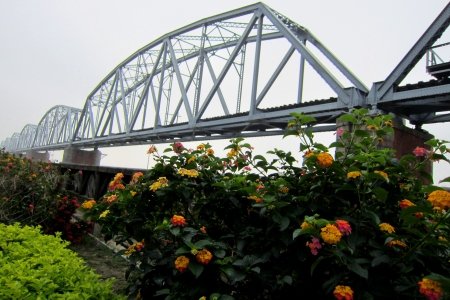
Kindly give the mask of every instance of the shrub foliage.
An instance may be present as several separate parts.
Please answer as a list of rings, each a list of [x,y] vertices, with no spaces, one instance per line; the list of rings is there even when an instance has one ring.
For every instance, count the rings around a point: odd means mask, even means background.
[[[60,237],[41,234],[39,227],[22,226],[18,223],[11,225],[0,224],[0,299],[7,299],[122,299],[123,297],[115,296],[112,291],[112,280],[102,281],[98,275],[84,265],[84,261],[73,252],[65,248],[70,243],[62,241]]]
[[[160,154],[153,145],[148,152],[158,163],[145,174],[136,173],[130,183],[123,183],[121,173],[110,183],[110,191],[96,203],[84,204],[87,215],[99,222],[107,240],[111,239],[127,248],[121,252],[139,267],[138,278],[131,287],[129,295],[151,299],[284,299],[307,292],[321,299],[336,298],[340,299],[419,298],[438,299],[449,289],[449,219],[450,193],[434,185],[423,186],[423,178],[432,183],[432,177],[423,170],[430,161],[447,161],[445,141],[434,139],[428,142],[433,151],[420,147],[411,150],[412,154],[396,160],[391,149],[377,149],[384,135],[393,134],[392,115],[370,117],[367,110],[356,110],[339,118],[351,124],[350,131],[337,130],[337,140],[328,147],[314,142],[313,133],[307,126],[316,120],[312,117],[295,113],[285,135],[298,138],[305,159],[299,165],[291,154],[277,149],[268,152],[276,158],[270,161],[263,155],[254,155],[252,146],[240,138],[231,140],[226,158],[216,157],[210,144],[201,144],[189,151],[179,142]],[[337,148],[335,158],[329,154],[330,148]],[[127,275],[136,267],[132,265]]]

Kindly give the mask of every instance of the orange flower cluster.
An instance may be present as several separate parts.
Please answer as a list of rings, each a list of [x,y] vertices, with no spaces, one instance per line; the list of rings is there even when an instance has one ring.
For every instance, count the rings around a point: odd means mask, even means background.
[[[405,209],[412,206],[415,206],[415,204],[411,202],[411,201],[407,199],[404,199],[398,202],[399,206],[403,209]]]
[[[145,247],[145,243],[143,239],[142,242],[139,242],[130,246],[125,252],[125,256],[129,257],[131,254],[137,251],[139,252]]]
[[[196,260],[200,263],[205,264],[205,265],[209,263],[213,256],[208,250],[204,249],[199,251],[198,252],[196,256]]]
[[[114,203],[119,201],[118,197],[116,196],[118,195],[113,194],[115,195],[111,195],[109,196],[105,199],[103,199],[103,202],[107,202],[110,206],[111,205]]]
[[[214,150],[210,148],[209,148],[206,150],[209,155],[214,155]]]
[[[200,231],[204,234],[206,234],[206,230],[205,226],[202,226],[200,229]]]
[[[450,207],[450,193],[446,191],[442,190],[436,190],[429,194],[428,199],[434,207],[437,207],[441,209],[445,209],[449,207]]]
[[[420,287],[419,292],[425,296],[427,300],[436,300],[440,299],[443,293],[442,285],[438,282],[424,278],[421,282],[418,282],[418,283]]]
[[[327,167],[331,166],[333,162],[333,158],[329,153],[325,152],[317,155],[317,163],[322,167]]]
[[[233,157],[238,155],[239,153],[239,151],[234,149],[231,149],[227,154],[228,157]]]
[[[132,182],[136,182],[134,183],[138,182],[139,178],[143,176],[144,174],[141,172],[136,172],[136,173],[132,175]]]
[[[193,177],[195,178],[199,176],[197,175],[199,175],[197,171],[193,169],[189,170],[188,170],[184,168],[180,168],[180,170],[176,173],[182,175],[182,176],[186,176],[185,175],[189,177],[189,178]]]
[[[343,236],[344,235],[350,235],[352,230],[350,225],[347,221],[341,220],[335,220],[336,224],[333,226],[336,226]]]
[[[330,224],[327,224],[326,226],[321,229],[321,233],[320,234],[322,238],[324,241],[325,242],[329,244],[337,244],[340,240],[342,236],[342,235],[338,228]]]
[[[348,300],[352,300],[353,298],[354,291],[348,286],[345,286],[339,285],[337,286],[336,286],[334,291],[333,294],[337,299],[341,300],[343,299]]]
[[[385,231],[389,233],[390,234],[395,233],[395,231],[394,227],[387,223],[383,223],[379,224],[379,226],[382,231]]]
[[[186,223],[186,221],[184,217],[183,216],[175,215],[169,220],[172,222],[173,226],[184,226]]]
[[[90,201],[86,201],[80,206],[84,209],[91,209],[96,202],[95,200],[88,200]]]
[[[407,247],[405,243],[401,241],[397,240],[393,240],[387,243],[389,244],[386,244],[390,247],[395,246],[393,245],[398,245],[403,247],[405,248]]]
[[[262,199],[256,196],[252,195],[253,196],[250,196],[247,198],[255,201],[258,203],[263,203],[263,201],[261,200]]]
[[[352,172],[348,172],[347,174],[347,178],[353,178],[357,179],[355,178],[362,176],[362,173],[358,171],[354,171]]]
[[[122,173],[117,173],[113,180],[110,182],[109,187],[110,190],[113,191],[117,188],[122,189],[124,189],[124,186],[120,182],[124,176]]]
[[[185,256],[179,256],[175,261],[175,268],[181,273],[185,272],[187,270],[189,263],[189,258],[188,258]]]

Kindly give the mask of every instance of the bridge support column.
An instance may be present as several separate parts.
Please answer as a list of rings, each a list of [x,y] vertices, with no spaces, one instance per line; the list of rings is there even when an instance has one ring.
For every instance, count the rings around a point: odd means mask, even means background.
[[[47,152],[39,152],[35,150],[27,150],[25,156],[28,159],[32,159],[32,161],[41,161],[45,162],[49,160],[50,156],[51,155]]]
[[[94,150],[90,151],[78,149],[70,146],[64,150],[63,157],[63,163],[68,163],[81,164],[95,166],[99,166],[100,164],[101,157],[102,153],[96,148]]]
[[[396,158],[399,159],[405,155],[413,155],[413,150],[417,147],[422,147],[430,150],[431,146],[425,145],[425,142],[435,137],[426,131],[418,130],[410,128],[404,125],[402,120],[397,119],[393,119],[392,122],[394,126],[394,136],[387,135],[383,137],[383,142],[377,146],[381,149],[389,148],[395,150],[396,150]],[[337,122],[337,128],[339,129],[350,130],[350,125],[346,122]],[[430,163],[424,170],[432,175],[432,164]],[[338,151],[343,151],[343,149],[339,148]]]

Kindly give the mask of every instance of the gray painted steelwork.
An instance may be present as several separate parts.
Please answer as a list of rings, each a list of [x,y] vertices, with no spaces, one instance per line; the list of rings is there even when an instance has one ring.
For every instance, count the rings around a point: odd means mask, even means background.
[[[315,130],[322,131],[334,130],[337,116],[354,107],[369,107],[375,112],[379,110],[393,112],[418,124],[447,121],[444,116],[435,117],[436,112],[447,111],[450,100],[450,86],[443,83],[430,87],[415,86],[409,90],[401,90],[398,86],[408,73],[448,26],[450,17],[450,5],[448,5],[385,81],[373,84],[370,90],[315,36],[307,29],[262,3],[257,3],[198,21],[164,35],[137,51],[112,70],[94,89],[88,96],[82,110],[63,106],[54,107],[45,115],[37,126],[27,124],[21,134],[17,133],[0,144],[9,151],[64,149],[69,146],[82,148],[221,139],[226,138],[277,135],[284,133],[290,112],[302,111],[316,117],[321,125]],[[296,96],[291,99],[288,105],[278,106],[267,95],[285,66],[294,64],[292,57],[294,53],[300,56],[300,63],[296,66],[299,76]],[[311,66],[336,95],[328,100],[314,101],[303,101],[303,91],[305,62]],[[290,47],[274,70],[265,70],[261,61],[261,50],[273,41],[286,42]],[[352,86],[344,87],[317,56],[317,51],[346,78]],[[226,79],[236,75],[236,82],[231,86],[226,84]],[[261,80],[261,74],[269,75],[266,83]],[[243,89],[250,91],[248,99],[243,96]],[[225,92],[231,90],[235,93],[233,97],[227,96]],[[244,82],[244,75],[251,79]],[[243,107],[243,100],[249,103]]]

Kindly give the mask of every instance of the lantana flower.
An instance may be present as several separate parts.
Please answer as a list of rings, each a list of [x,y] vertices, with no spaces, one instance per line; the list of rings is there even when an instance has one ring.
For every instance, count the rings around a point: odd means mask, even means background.
[[[355,179],[363,175],[362,174],[362,173],[358,171],[351,171],[353,172],[348,172],[347,174],[347,178],[355,178]]]
[[[322,167],[327,167],[331,166],[333,162],[333,158],[329,153],[325,152],[324,152],[317,155],[317,163]]]
[[[173,226],[184,226],[186,223],[186,221],[184,217],[183,216],[175,215],[169,220],[172,222]]]
[[[196,260],[200,263],[205,264],[205,265],[209,263],[213,256],[208,250],[204,249],[199,251],[198,252],[196,256]]]
[[[175,268],[181,273],[185,272],[187,270],[189,263],[189,258],[188,258],[185,256],[179,256],[175,261]]]
[[[425,296],[427,300],[437,300],[441,298],[443,293],[443,289],[440,283],[429,279],[424,278],[421,282],[418,282],[418,283],[420,287],[419,292]]]
[[[336,226],[343,236],[344,235],[350,235],[352,230],[350,225],[347,221],[343,220],[336,220],[335,223],[337,223],[333,226]]]
[[[442,190],[436,190],[429,194],[428,199],[434,207],[437,207],[441,209],[445,209],[449,207],[450,207],[450,193],[446,191]]]
[[[80,206],[84,209],[91,209],[96,202],[95,200],[88,200],[90,201],[86,201]]]
[[[374,173],[378,174],[382,176],[387,179],[388,179],[388,177],[387,173],[386,173],[382,171],[375,170]]]
[[[422,147],[417,147],[413,150],[413,154],[414,153],[416,157],[421,157],[425,156],[428,152],[428,150]]]
[[[341,300],[343,299],[348,300],[352,300],[353,298],[354,291],[348,286],[347,286],[340,285],[336,286],[334,291],[333,294],[337,299]]]
[[[387,223],[383,223],[379,224],[379,226],[381,230],[389,233],[390,234],[395,233],[395,231],[394,227]]]
[[[321,243],[320,245],[320,240],[317,238],[312,238],[312,242],[306,242],[306,246],[308,246],[310,248],[311,252],[313,255],[317,255],[318,253],[317,249],[321,249],[322,247]]]
[[[411,201],[407,199],[404,199],[398,202],[399,206],[403,209],[405,209],[412,206],[415,206],[415,204],[411,202]]]
[[[322,238],[324,241],[325,242],[329,244],[337,244],[340,240],[342,236],[342,235],[338,228],[330,224],[327,224],[326,226],[321,229],[321,233],[320,234]]]

